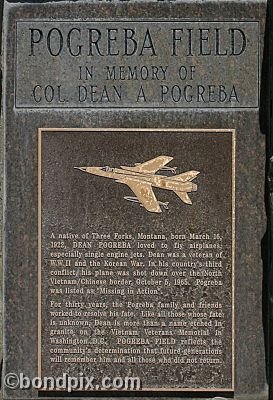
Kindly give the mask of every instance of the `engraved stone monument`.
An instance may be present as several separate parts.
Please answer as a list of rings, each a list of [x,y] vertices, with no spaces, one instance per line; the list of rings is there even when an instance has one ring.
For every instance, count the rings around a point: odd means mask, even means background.
[[[63,377],[94,377],[94,386],[73,388],[73,396],[121,395],[136,395],[175,397],[241,397],[252,394],[257,399],[267,399],[266,370],[267,349],[263,331],[263,270],[261,242],[267,226],[264,199],[266,135],[262,128],[263,103],[260,99],[265,68],[264,45],[267,1],[208,1],[139,2],[129,1],[47,1],[5,2],[4,62],[5,174],[5,241],[4,245],[5,315],[4,399],[70,396],[71,387],[44,387],[33,384],[29,389],[14,385],[17,376],[37,382]],[[139,377],[140,387],[134,388],[115,385],[119,380],[123,383]],[[105,376],[114,384],[103,387]]]

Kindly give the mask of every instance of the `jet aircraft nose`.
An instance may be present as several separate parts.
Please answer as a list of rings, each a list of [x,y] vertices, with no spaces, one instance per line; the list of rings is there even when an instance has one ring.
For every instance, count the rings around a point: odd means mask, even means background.
[[[74,169],[76,169],[86,172],[87,168],[88,167],[74,167]]]
[[[91,174],[100,175],[100,172],[104,169],[101,167],[74,167],[74,168],[87,173]]]

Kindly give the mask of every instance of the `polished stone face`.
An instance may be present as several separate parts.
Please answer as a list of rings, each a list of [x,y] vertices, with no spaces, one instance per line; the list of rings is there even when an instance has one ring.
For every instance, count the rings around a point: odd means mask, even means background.
[[[258,22],[188,22],[165,19],[160,22],[155,19],[152,24],[138,19],[133,19],[125,22],[115,21],[63,22],[21,21],[16,24],[17,42],[16,107],[21,108],[144,108],[238,108],[242,107],[251,108],[258,106],[258,79],[259,59]],[[247,74],[248,80],[244,79]]]
[[[99,3],[63,2],[18,4],[6,2],[5,72],[5,249],[5,373],[22,372],[30,378],[82,374],[100,379],[104,376],[139,376],[144,389],[202,392],[249,394],[262,398],[265,385],[265,351],[262,320],[263,265],[261,259],[261,241],[265,231],[264,189],[265,138],[260,125],[264,102],[260,100],[266,3],[261,1],[247,3],[218,1],[197,3]],[[6,390],[5,398],[38,398],[37,390]]]

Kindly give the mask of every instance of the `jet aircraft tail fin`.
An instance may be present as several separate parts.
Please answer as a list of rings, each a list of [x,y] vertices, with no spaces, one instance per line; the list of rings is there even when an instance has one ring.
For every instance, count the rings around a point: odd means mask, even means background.
[[[190,198],[186,192],[183,192],[175,191],[175,193],[183,202],[187,204],[192,205],[192,202]]]

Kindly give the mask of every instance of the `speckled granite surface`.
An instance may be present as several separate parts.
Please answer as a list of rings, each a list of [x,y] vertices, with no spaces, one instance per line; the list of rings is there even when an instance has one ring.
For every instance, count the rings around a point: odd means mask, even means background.
[[[236,201],[237,224],[235,308],[236,316],[236,339],[235,343],[236,365],[236,396],[252,397],[256,399],[265,397],[266,380],[265,375],[265,353],[262,320],[262,294],[263,266],[261,258],[261,241],[265,231],[266,217],[264,207],[264,194],[265,134],[260,125],[260,111],[257,107],[237,111],[233,109],[221,111],[211,110],[151,110],[84,110],[17,110],[14,106],[14,95],[9,95],[5,100],[6,123],[5,127],[6,175],[7,202],[5,210],[6,218],[5,235],[6,239],[5,258],[6,309],[5,322],[5,371],[21,371],[30,376],[35,376],[37,372],[37,312],[38,306],[37,289],[37,129],[43,127],[95,128],[99,127],[130,128],[201,128],[220,129],[233,128],[237,130]],[[90,18],[129,18],[181,18],[225,20],[243,20],[260,21],[260,55],[262,60],[266,11],[266,1],[240,2],[231,1],[193,2],[185,3],[146,3],[112,4],[102,3],[76,2],[33,4],[16,4],[7,1],[5,21],[8,27],[6,41],[6,93],[14,93],[14,80],[16,65],[14,57],[15,49],[15,21],[25,19],[42,19],[53,15],[57,19],[86,19],[87,14]],[[37,394],[34,390],[24,392],[7,390],[4,398],[36,398]],[[110,143],[114,147],[118,144]]]

